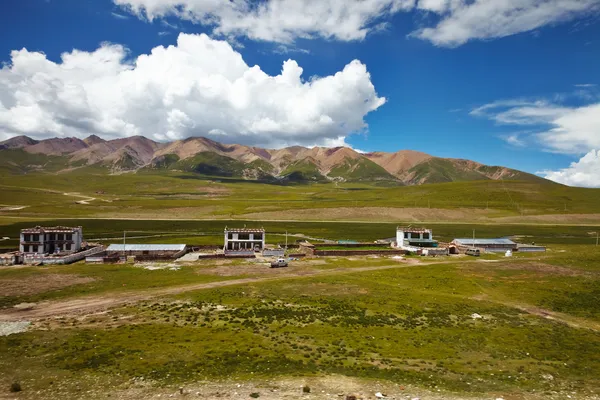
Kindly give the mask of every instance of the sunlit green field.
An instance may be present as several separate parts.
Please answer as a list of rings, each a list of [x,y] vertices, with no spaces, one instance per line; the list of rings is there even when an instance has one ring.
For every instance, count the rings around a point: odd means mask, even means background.
[[[391,209],[419,211],[417,219],[434,222],[439,219],[449,221],[488,219],[542,215],[600,213],[600,198],[598,189],[572,188],[550,183],[507,181],[478,181],[403,187],[384,187],[355,183],[340,183],[281,185],[226,179],[212,179],[188,173],[165,172],[161,174],[137,173],[110,175],[89,168],[68,173],[48,174],[4,175],[0,177],[0,216],[9,217],[50,218],[80,217],[170,219],[228,219],[343,220],[386,221]],[[25,207],[17,210],[6,210],[1,207]],[[443,212],[444,210],[464,210],[460,213]],[[443,210],[439,214],[429,210]]]
[[[109,312],[82,317],[41,320],[31,332],[0,337],[0,384],[6,386],[16,378],[30,391],[22,396],[51,396],[60,384],[61,398],[76,398],[81,390],[128,389],[131,379],[143,377],[150,387],[176,387],[203,380],[252,381],[282,376],[322,376],[335,374],[414,385],[447,393],[460,393],[487,398],[491,395],[520,398],[536,394],[581,396],[599,395],[600,380],[600,249],[592,245],[551,244],[547,254],[518,254],[509,260],[502,257],[436,259],[431,265],[400,264],[388,258],[330,259],[291,268],[326,271],[336,267],[336,274],[299,276],[182,293],[118,307]],[[30,280],[45,274],[67,274],[94,278],[93,282],[23,297],[19,301],[65,300],[86,295],[117,295],[124,290],[150,293],[157,288],[243,277],[250,265],[241,260],[223,267],[208,261],[176,270],[149,271],[135,266],[104,266],[36,267],[28,269],[3,269],[0,274],[0,283],[16,279]],[[396,263],[394,268],[355,272],[357,266],[378,267]],[[238,276],[219,276],[219,267],[239,270]]]

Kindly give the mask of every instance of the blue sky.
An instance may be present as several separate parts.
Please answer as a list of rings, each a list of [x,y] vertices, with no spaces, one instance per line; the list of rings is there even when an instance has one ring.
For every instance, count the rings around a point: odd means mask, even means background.
[[[195,135],[208,136],[217,140],[267,146],[347,144],[363,151],[420,150],[437,156],[464,158],[538,173],[571,185],[600,186],[600,17],[598,0],[497,0],[495,7],[485,6],[486,0],[389,0],[309,1],[295,10],[291,0],[233,1],[231,7],[206,7],[201,0],[7,0],[0,11],[0,60],[6,64],[0,73],[0,138],[23,134],[39,138],[55,136],[86,136],[89,132],[110,138],[138,134],[159,140],[170,140]],[[290,84],[276,80],[286,59],[296,61],[288,66]],[[175,46],[178,50],[155,56],[153,48]],[[233,48],[216,51],[212,44],[226,40]],[[140,55],[149,55],[146,68],[138,68]],[[209,103],[202,93],[208,82],[212,92]],[[261,68],[258,78],[246,72],[254,66]],[[185,91],[186,80],[202,89]],[[77,52],[68,62],[60,54]],[[29,51],[16,56],[10,52],[25,48]],[[246,65],[234,67],[239,55]],[[293,79],[301,67],[303,79]],[[83,58],[83,51],[97,56]]]

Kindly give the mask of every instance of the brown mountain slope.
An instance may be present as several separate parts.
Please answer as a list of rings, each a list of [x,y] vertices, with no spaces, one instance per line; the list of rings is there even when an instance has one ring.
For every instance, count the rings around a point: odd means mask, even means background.
[[[97,164],[108,167],[113,171],[134,171],[145,167],[157,170],[176,170],[195,171],[199,173],[222,173],[226,176],[239,176],[246,179],[256,176],[278,179],[301,176],[307,181],[395,181],[399,184],[418,185],[417,184],[492,179],[544,180],[537,176],[503,167],[487,166],[473,161],[461,159],[438,158],[422,152],[404,150],[393,153],[377,152],[362,154],[348,147],[337,147],[333,148],[317,147],[310,148],[295,146],[279,149],[267,149],[235,144],[225,144],[203,137],[196,137],[165,143],[158,143],[142,136],[108,140],[93,135],[83,140],[72,138],[56,138],[37,141],[25,136],[15,137],[0,143],[0,152],[21,149],[27,152],[49,155],[65,155],[69,157],[68,167]],[[247,171],[260,171],[259,175]],[[18,154],[11,157],[18,160]]]
[[[393,153],[380,152],[366,153],[364,156],[382,167],[391,174],[395,176],[399,176],[419,164],[432,158],[431,155],[425,153],[409,150],[403,150]]]
[[[101,162],[107,164],[112,165],[120,160],[124,157],[131,157],[134,165],[138,168],[148,164],[155,157],[155,153],[165,145],[163,145],[141,136],[132,137],[107,141],[96,141],[96,143],[86,148],[81,149],[71,154],[72,156],[72,161],[85,161],[89,165]]]
[[[82,149],[89,147],[83,140],[72,137],[68,137],[66,138],[54,138],[42,140],[35,144],[23,147],[24,150],[30,153],[36,153],[48,155],[59,155],[70,154]]]
[[[34,145],[38,143],[38,141],[23,135],[21,136],[17,136],[4,141],[0,142],[0,149],[20,149],[25,147]]]

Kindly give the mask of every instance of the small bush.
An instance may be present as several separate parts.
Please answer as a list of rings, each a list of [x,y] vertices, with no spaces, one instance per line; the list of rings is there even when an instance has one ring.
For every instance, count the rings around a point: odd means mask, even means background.
[[[310,393],[311,390],[309,386],[303,386],[302,391],[304,393]]]
[[[253,398],[259,398],[260,396],[261,395],[257,392],[254,392],[250,394],[250,397]]]
[[[17,393],[15,392],[20,392],[22,390],[21,385],[17,382],[15,382],[11,384],[10,388],[10,392]]]

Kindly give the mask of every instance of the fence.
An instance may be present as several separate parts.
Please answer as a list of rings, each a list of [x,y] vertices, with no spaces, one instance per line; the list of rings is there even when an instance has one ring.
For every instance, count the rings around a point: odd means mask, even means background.
[[[262,255],[265,257],[283,257],[285,254],[285,250],[283,249],[265,249],[264,251],[263,249]]]
[[[89,256],[104,252],[104,246],[99,246],[88,250],[82,251],[62,257],[53,256],[37,255],[26,255],[24,258],[24,264],[42,264],[46,265],[67,264],[82,260],[88,256]]]
[[[314,256],[349,256],[372,255],[404,255],[408,251],[395,249],[385,250],[380,250],[314,250]]]

